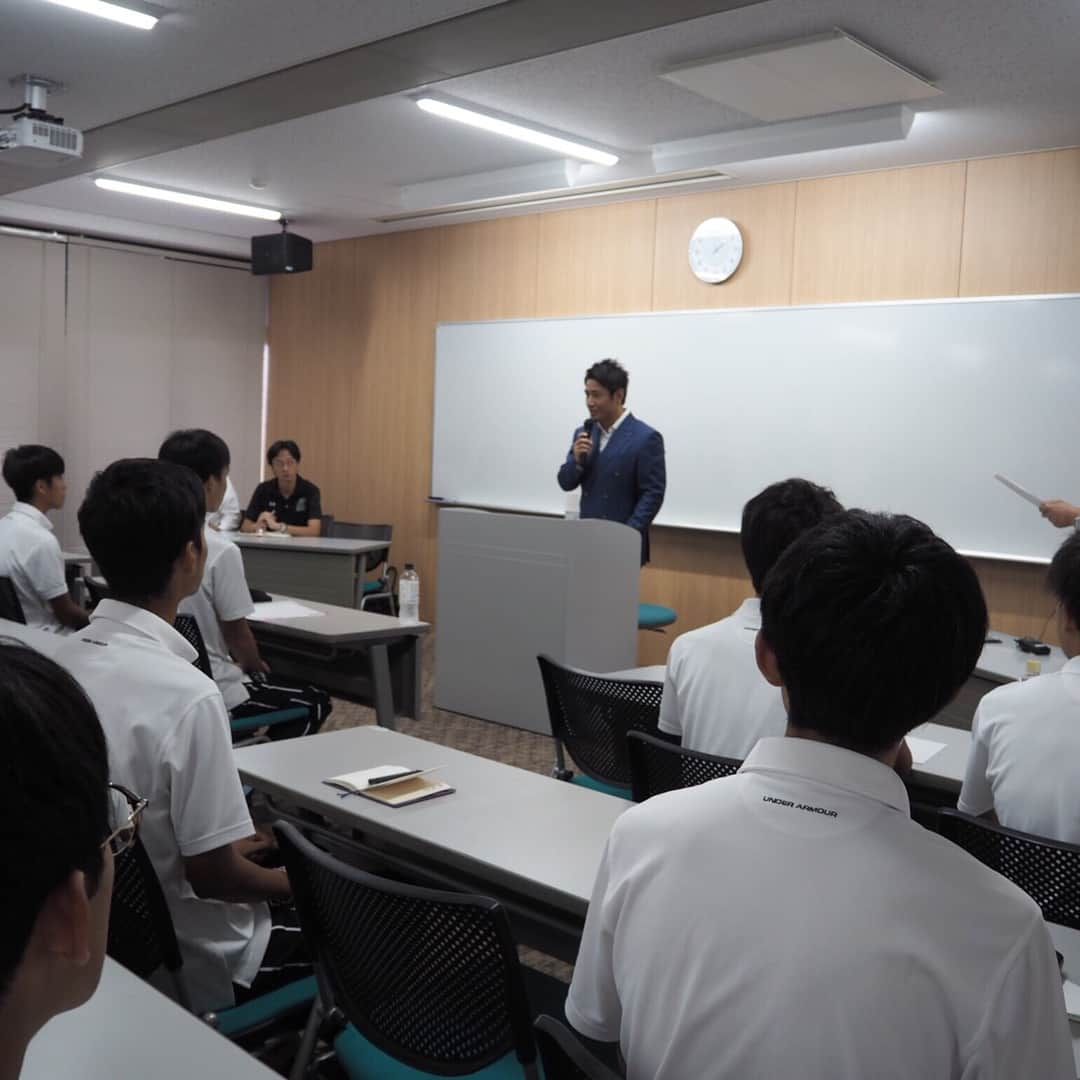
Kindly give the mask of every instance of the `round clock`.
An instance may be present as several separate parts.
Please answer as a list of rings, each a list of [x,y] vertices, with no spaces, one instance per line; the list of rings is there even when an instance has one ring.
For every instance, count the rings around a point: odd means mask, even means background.
[[[743,253],[743,238],[738,226],[728,218],[716,217],[703,221],[695,230],[689,243],[688,254],[690,268],[697,278],[706,283],[715,284],[725,281],[735,272],[741,261]]]

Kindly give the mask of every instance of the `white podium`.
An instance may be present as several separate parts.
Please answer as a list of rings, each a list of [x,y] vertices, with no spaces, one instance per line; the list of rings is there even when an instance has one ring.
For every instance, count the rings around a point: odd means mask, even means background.
[[[437,615],[434,702],[437,707],[542,733],[551,732],[536,657],[543,652],[570,666],[600,672],[632,668],[636,663],[641,535],[623,524],[597,519],[566,519],[447,508],[439,513]]]

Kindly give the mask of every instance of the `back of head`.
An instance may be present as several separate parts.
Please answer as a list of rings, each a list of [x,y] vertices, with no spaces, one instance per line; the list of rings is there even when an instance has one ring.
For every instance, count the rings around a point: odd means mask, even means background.
[[[1060,547],[1052,559],[1048,574],[1047,585],[1075,626],[1080,627],[1080,533],[1074,533]]]
[[[187,429],[176,431],[169,435],[159,448],[158,459],[190,468],[204,483],[212,477],[219,477],[230,465],[230,453],[227,445],[219,436],[205,429]]]
[[[792,542],[831,514],[841,512],[843,508],[831,490],[803,479],[793,478],[772,484],[748,501],[743,509],[740,536],[743,555],[756,593],[760,594],[767,574],[782,553]]]
[[[0,865],[0,1001],[4,996],[28,944],[38,914],[48,896],[75,871],[82,870],[92,891],[104,866],[101,845],[108,832],[108,765],[105,739],[94,708],[76,682],[53,661],[18,643],[0,640],[0,819],[4,824],[5,845]]]
[[[122,459],[94,476],[78,514],[80,528],[86,547],[104,575],[112,592],[121,600],[141,600],[165,593],[177,560],[190,541],[201,549],[205,514],[205,497],[202,484],[189,468],[169,462],[146,459]]]
[[[973,568],[924,524],[910,517],[852,511],[830,517],[790,545],[767,576],[762,597],[762,635],[773,650],[789,700],[790,724],[817,732],[830,741],[864,753],[876,754],[896,744],[909,730],[934,716],[963,685],[980,655],[987,627],[987,609]]]
[[[28,444],[9,449],[4,456],[2,471],[4,480],[12,490],[19,501],[28,502],[32,499],[34,486],[38,480],[50,481],[55,477],[65,474],[65,466],[63,458],[54,450],[43,445]]]

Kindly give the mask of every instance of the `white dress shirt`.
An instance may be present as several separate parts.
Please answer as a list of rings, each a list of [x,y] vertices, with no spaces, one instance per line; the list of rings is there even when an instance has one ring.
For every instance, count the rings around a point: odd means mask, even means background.
[[[0,520],[0,576],[10,577],[18,596],[28,626],[64,634],[70,631],[53,614],[48,602],[68,594],[63,557],[51,523],[46,515],[29,503],[17,502],[10,512]]]
[[[1000,823],[1009,828],[1073,844],[1080,844],[1080,656],[1069,660],[1060,671],[996,688],[981,699],[975,714],[966,773],[958,804],[960,810],[976,816],[993,809]]]
[[[598,448],[598,453],[602,453],[605,449],[613,434],[629,415],[629,410],[624,410],[610,428],[606,430],[599,422],[600,438]]]
[[[233,758],[228,720],[222,697],[215,684],[192,665],[196,651],[178,632],[151,612],[120,602],[104,599],[92,613],[90,625],[68,639],[56,658],[82,685],[98,712],[107,740],[111,778],[150,800],[141,820],[140,835],[159,878],[172,917],[183,960],[182,976],[197,1013],[233,1004],[233,981],[248,986],[257,972],[270,937],[270,917],[266,904],[231,903],[198,898],[187,880],[183,859],[209,852],[251,835],[254,831]]]
[[[214,677],[229,711],[249,699],[243,671],[232,659],[220,624],[248,617],[255,612],[246,578],[240,549],[230,540],[207,527],[204,531],[207,554],[202,583],[197,592],[181,601],[178,612],[194,615],[207,648]]]
[[[905,786],[891,768],[852,751],[802,738],[761,739],[738,775],[655,797],[618,818],[601,861],[566,1008],[569,1022],[587,1038],[620,1042],[629,1080],[682,1080],[704,1078],[831,1080],[1028,1080],[1075,1080],[1073,1057],[1058,967],[1042,916],[1030,897],[950,842],[911,821]]]
[[[760,599],[748,598],[732,615],[720,621],[680,635],[671,646],[667,662],[658,728],[666,733],[680,737],[685,748],[742,761],[761,737],[783,735],[788,721],[780,689],[769,684],[758,670],[755,658],[755,639],[761,624]]]

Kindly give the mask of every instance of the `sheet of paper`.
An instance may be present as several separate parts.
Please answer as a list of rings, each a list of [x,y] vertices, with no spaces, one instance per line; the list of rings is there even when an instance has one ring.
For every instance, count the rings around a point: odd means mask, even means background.
[[[1063,983],[1063,990],[1067,1012],[1071,1020],[1080,1020],[1080,986],[1070,980],[1066,979]]]
[[[906,741],[911,752],[914,765],[924,764],[945,747],[944,743],[908,735]]]
[[[256,621],[270,621],[323,615],[324,613],[292,600],[275,600],[261,603],[255,605],[255,612],[252,618]]]
[[[1002,474],[994,474],[994,478],[1012,491],[1037,507],[1041,504],[1044,500]]]

